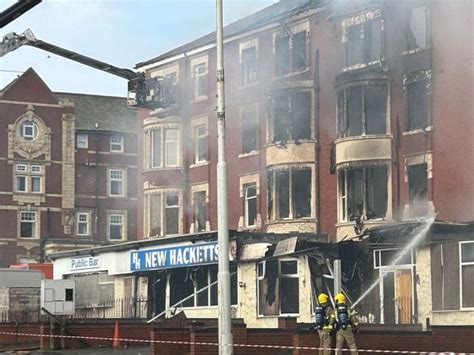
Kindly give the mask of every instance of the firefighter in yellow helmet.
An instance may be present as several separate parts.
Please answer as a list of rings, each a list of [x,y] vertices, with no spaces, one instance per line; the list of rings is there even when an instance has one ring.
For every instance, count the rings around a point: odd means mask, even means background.
[[[320,350],[319,353],[321,355],[331,355],[332,340],[333,324],[335,323],[333,319],[335,318],[334,310],[329,301],[329,296],[324,293],[320,293],[318,297],[318,303],[315,309],[315,326],[318,332],[320,340],[320,347],[328,350]]]
[[[354,337],[354,333],[357,332],[358,324],[355,314],[346,304],[346,298],[342,293],[338,293],[334,298],[335,304],[335,308],[334,313],[335,317],[336,339],[336,355],[342,354],[341,348],[342,350],[344,347],[344,342],[346,342],[348,347],[351,351],[351,355],[358,354],[357,349],[356,343]]]

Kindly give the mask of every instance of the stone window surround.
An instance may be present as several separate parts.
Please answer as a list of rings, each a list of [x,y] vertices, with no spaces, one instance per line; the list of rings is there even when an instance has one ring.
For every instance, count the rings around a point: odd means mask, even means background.
[[[15,195],[20,194],[45,195],[45,165],[40,163],[24,162],[15,163],[13,165],[13,190]],[[34,192],[31,191],[31,177],[40,177],[40,191]],[[25,191],[17,191],[17,177],[25,176]],[[22,171],[17,168],[20,166],[26,166],[26,170]],[[38,167],[40,168],[39,172],[33,172],[33,167]]]
[[[124,137],[121,135],[111,135],[109,139],[109,149],[111,153],[123,153],[124,151]],[[118,146],[121,148],[117,149],[113,149],[113,146]],[[119,141],[113,142],[113,139],[116,139],[119,138]]]
[[[152,78],[160,76],[165,77],[174,73],[176,73],[176,79],[178,83],[179,81],[179,63],[172,63],[174,64],[164,66],[150,71],[150,77]]]
[[[256,173],[254,174],[247,174],[239,176],[239,187],[240,185],[239,196],[244,200],[243,212],[239,219],[238,227],[241,229],[251,228],[253,229],[261,227],[261,214],[259,210],[257,204],[257,211],[256,224],[251,226],[246,226],[245,219],[245,191],[244,187],[245,185],[254,183],[256,186],[256,194],[257,202],[260,195],[260,174]]]
[[[208,115],[201,115],[191,118],[191,137],[193,142],[194,158],[194,163],[190,165],[190,168],[197,167],[195,166],[205,165],[209,163],[209,130]],[[196,142],[196,126],[206,125],[207,149],[207,156],[206,160],[200,161],[196,161],[197,155],[196,147],[197,148]]]
[[[40,239],[41,225],[41,210],[28,208],[26,209],[20,209],[18,210],[17,219],[17,235],[18,239],[25,240],[33,240]],[[21,230],[21,216],[22,212],[32,212],[36,215],[35,216],[34,237],[30,238],[23,238],[20,236]]]
[[[183,213],[184,209],[183,200],[183,192],[182,188],[175,188],[171,187],[167,188],[161,188],[152,187],[144,189],[144,228],[145,236],[149,236],[149,223],[150,215],[149,217],[150,205],[149,207],[150,201],[149,196],[153,194],[161,194],[161,204],[160,208],[161,212],[161,216],[160,219],[163,227],[164,216],[165,202],[163,196],[170,193],[174,193],[178,195],[179,199],[179,210],[178,229],[179,233],[177,234],[182,234],[183,228]],[[162,236],[164,236],[164,228],[161,228]]]
[[[242,70],[242,66],[243,62],[242,54],[244,50],[255,47],[256,55],[255,60],[257,78],[253,81],[249,83],[244,83],[239,80],[239,84],[243,87],[253,85],[257,83],[258,81],[258,73],[259,65],[258,67],[259,59],[259,40],[258,38],[254,38],[249,40],[242,42],[239,43],[239,58],[240,70]]]
[[[191,184],[190,189],[190,202],[191,206],[195,207],[194,195],[195,193],[205,191],[206,195],[206,202],[208,209],[206,224],[206,230],[208,231],[210,230],[209,211],[209,183],[207,182],[201,183],[203,182],[199,183]],[[190,233],[194,233],[195,229],[195,223],[194,220],[191,224],[190,229]],[[193,212],[194,214],[194,210],[193,208]]]
[[[182,168],[182,163],[183,161],[181,151],[182,153],[182,139],[181,134],[182,130],[182,126],[180,118],[174,118],[168,119],[164,122],[160,119],[153,117],[151,117],[144,120],[144,157],[143,165],[146,171],[154,170],[173,169],[178,169]],[[171,129],[178,129],[178,135],[179,139],[178,148],[178,162],[177,166],[169,167],[152,167],[152,131],[156,129]],[[164,159],[165,152],[162,148],[162,155],[161,159]]]
[[[252,104],[240,105],[239,106],[239,123],[241,135],[243,132],[243,123],[242,116],[244,111],[250,111],[254,113],[254,115],[255,113],[257,133],[256,131],[257,138],[256,145],[256,150],[252,151],[248,153],[241,153],[239,154],[239,158],[244,157],[250,155],[254,155],[258,152],[260,136],[260,107],[259,103],[250,103]],[[243,150],[243,145],[240,149],[240,152],[244,151]],[[241,146],[242,145],[242,140],[241,138]]]
[[[125,241],[127,240],[128,224],[128,211],[126,210],[107,210],[107,240],[111,242],[120,242]],[[113,215],[121,215],[122,217],[122,239],[110,239],[110,217]]]
[[[80,237],[90,237],[92,234],[92,211],[90,210],[78,210],[76,213],[76,235]],[[87,233],[85,234],[79,234],[79,216],[81,215],[87,215]]]
[[[433,161],[432,152],[425,152],[427,153],[409,155],[405,156],[404,161],[405,162],[404,167],[404,180],[407,184],[408,182],[408,168],[409,166],[421,164],[426,163],[427,165],[427,179],[432,179],[433,177]]]
[[[122,167],[118,166],[109,166],[107,169],[107,196],[112,198],[116,197],[120,198],[127,197],[127,179],[127,168]],[[111,183],[112,181],[111,176],[111,172],[114,171],[122,171],[122,193],[117,195],[111,194]],[[113,179],[114,181],[118,179]]]
[[[202,65],[206,65],[206,73],[205,75],[209,76],[209,58],[208,54],[204,54],[206,55],[199,56],[191,59],[190,62],[190,68],[192,87],[193,92],[192,93],[192,101],[190,102],[195,102],[205,100],[209,99],[208,98],[208,93],[204,94],[206,95],[197,96],[197,91],[195,79],[195,73],[194,68],[197,66]]]

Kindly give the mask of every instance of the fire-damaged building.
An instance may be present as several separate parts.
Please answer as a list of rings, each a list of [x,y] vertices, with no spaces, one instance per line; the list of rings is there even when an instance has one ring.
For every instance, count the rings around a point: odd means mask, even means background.
[[[135,112],[127,107],[126,98],[66,93],[53,93],[31,67],[0,92],[0,267],[8,267],[12,264],[36,263],[52,252],[94,246],[136,238],[137,168],[137,124]]]
[[[333,259],[342,259],[343,289],[355,306],[363,323],[413,325],[418,328],[433,325],[473,325],[474,315],[474,204],[472,99],[473,95],[472,12],[466,11],[467,2],[425,1],[356,1],[284,0],[225,27],[226,114],[229,220],[231,231],[232,315],[253,327],[278,327],[281,317],[295,317],[298,322],[311,322],[316,293],[333,291]],[[188,318],[217,317],[216,261],[213,252],[216,241],[217,220],[215,79],[216,65],[215,33],[210,34],[136,65],[149,78],[162,75],[174,83],[168,90],[170,107],[139,114],[141,120],[139,169],[138,234],[144,239],[122,244],[53,254],[56,278],[71,278],[95,295],[93,301],[83,307],[93,313],[115,308],[112,299],[131,297],[130,312],[155,320],[178,314],[182,309]]]

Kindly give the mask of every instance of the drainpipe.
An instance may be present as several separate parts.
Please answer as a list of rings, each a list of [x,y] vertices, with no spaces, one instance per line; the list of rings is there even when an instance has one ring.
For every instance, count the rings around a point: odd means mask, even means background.
[[[321,232],[321,214],[320,207],[321,209],[320,196],[320,154],[321,150],[320,137],[320,80],[319,65],[320,67],[319,58],[319,49],[316,49],[315,54],[315,77],[316,105],[316,143],[315,147],[316,151],[316,231],[318,238]]]
[[[40,249],[40,263],[44,263],[45,261],[45,245],[47,241],[47,240],[51,238],[51,215],[50,208],[47,208],[47,235],[44,237],[40,239],[39,247]]]
[[[400,195],[401,197],[400,189],[401,183],[400,178],[401,180],[400,168],[401,170],[400,161],[400,146],[401,142],[400,135],[400,131],[399,116],[396,116],[396,138],[395,145],[396,153],[395,151],[396,156],[395,158],[396,160],[395,165],[396,163],[397,173],[397,190],[396,211],[395,220],[397,221],[401,220],[401,202]]]
[[[95,233],[96,241],[98,240],[99,236],[100,229],[99,226],[99,177],[100,179],[99,172],[99,139],[98,130],[99,126],[98,123],[95,123],[96,134],[95,135],[95,143],[96,147],[95,152],[96,170],[95,179],[95,207],[96,211],[95,218]]]

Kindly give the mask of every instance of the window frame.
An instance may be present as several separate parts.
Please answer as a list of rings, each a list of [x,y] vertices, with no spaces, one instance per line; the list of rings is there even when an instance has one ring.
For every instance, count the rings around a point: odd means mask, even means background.
[[[240,107],[240,122],[241,144],[241,155],[250,155],[254,153],[259,151],[259,138],[260,128],[259,121],[260,123],[259,110],[259,106],[251,105],[249,106],[244,106]],[[245,151],[244,137],[246,137],[249,130],[255,134],[255,148],[249,151]],[[251,120],[254,116],[255,120]]]
[[[111,135],[109,141],[109,149],[111,153],[123,153],[124,151],[124,136],[120,135]],[[118,138],[119,140],[119,142],[113,140]],[[115,148],[118,147],[118,149]]]
[[[37,239],[39,238],[38,234],[40,234],[39,231],[39,224],[38,211],[29,211],[21,210],[19,211],[18,220],[18,236],[19,238],[28,240],[33,239]],[[22,222],[23,223],[29,223],[33,225],[31,227],[32,235],[33,236],[27,237],[22,236],[21,227]],[[28,214],[35,217],[32,218],[34,219],[28,220],[23,218],[23,214]]]
[[[472,261],[465,261],[465,263],[462,259],[462,249],[463,245],[468,244],[474,244],[474,241],[460,241],[459,244],[459,264],[460,262],[459,269],[459,288],[460,286],[459,293],[460,300],[459,309],[462,310],[474,310],[474,306],[464,307],[463,304],[464,299],[463,298],[463,267],[469,266],[474,267],[474,260]],[[474,295],[471,296],[474,298]],[[474,300],[473,303],[474,305]]]
[[[258,79],[258,42],[252,45],[244,48],[241,48],[240,52],[241,62],[240,68],[241,74],[241,86],[248,86],[257,83]],[[247,53],[251,50],[255,50],[254,51],[253,63],[252,63],[244,59],[248,59],[248,57],[244,56],[244,52]]]
[[[192,195],[193,201],[194,225],[194,232],[202,232],[207,231],[207,224],[209,216],[208,213],[209,213],[208,208],[208,196],[207,191],[208,190],[205,189],[201,190],[196,190],[192,192],[193,196]],[[204,209],[204,212],[206,217],[205,222],[204,229],[200,230],[198,228],[198,223],[199,209],[200,207]],[[199,194],[203,194],[204,196],[204,204],[200,205],[198,205],[196,196]]]
[[[405,112],[406,116],[405,123],[404,132],[408,132],[425,131],[429,129],[432,125],[431,108],[431,70],[427,70],[425,71],[420,71],[408,73],[404,75],[404,82],[405,104],[406,105]],[[410,88],[418,83],[422,83],[425,82],[425,90],[426,88],[425,97],[426,103],[425,111],[426,117],[424,117],[425,123],[424,127],[418,127],[417,122],[413,122],[412,116],[410,111]]]
[[[258,208],[258,202],[257,198],[258,194],[257,188],[258,190],[257,183],[255,182],[248,182],[250,183],[246,183],[243,185],[244,195],[244,227],[248,228],[251,227],[256,227],[258,223],[257,224]],[[248,217],[249,219],[249,201],[251,200],[255,200],[256,208],[256,212],[255,217],[254,224],[249,224]],[[248,191],[251,187],[255,188],[255,196],[248,196]]]
[[[76,148],[79,149],[88,149],[88,134],[84,133],[78,133],[76,136]]]
[[[274,55],[274,77],[279,78],[303,72],[309,69],[309,61],[310,57],[309,52],[310,41],[308,41],[310,28],[306,26],[303,28],[298,27],[292,30],[286,30],[292,34],[286,32],[282,34],[275,33],[273,41]],[[296,47],[294,40],[295,36],[302,34],[300,33],[305,33],[305,54],[304,52],[305,58],[305,66],[300,68],[294,63],[296,55],[294,51]],[[284,39],[289,43],[287,44],[288,50],[288,58],[284,58],[288,62],[286,71],[280,73],[278,68],[279,58],[278,60],[279,55],[277,52],[277,42],[281,41]]]
[[[21,194],[32,194],[36,195],[44,193],[44,179],[43,166],[38,164],[28,164],[21,163],[17,164],[14,164],[13,177],[13,192]],[[24,186],[23,190],[18,189],[18,184],[20,179],[23,179]],[[33,190],[33,180],[38,180],[37,186],[40,188],[37,190]]]
[[[181,130],[180,126],[176,125],[168,126],[167,124],[162,126],[153,127],[148,130],[149,144],[147,144],[149,151],[147,162],[148,169],[157,169],[176,168],[180,168],[182,160],[180,155],[181,153]],[[176,164],[169,164],[168,161],[168,155],[167,157],[169,143],[176,143]],[[160,164],[155,166],[155,136],[159,131],[160,151]],[[166,130],[177,130],[177,140],[166,140]]]
[[[208,128],[206,123],[201,123],[203,124],[198,124],[193,126],[194,144],[194,164],[196,165],[203,164],[207,162],[208,162]],[[201,152],[199,150],[200,145],[199,145],[201,141],[204,141],[205,153],[204,151],[205,158],[204,159],[200,159],[199,157]],[[204,128],[205,133],[203,134],[199,134],[199,130],[201,129]]]
[[[127,169],[121,168],[109,168],[108,171],[108,196],[111,197],[126,197],[126,191]],[[117,182],[121,183],[121,186],[120,193],[116,194],[112,193],[112,188],[113,182]],[[115,177],[111,177],[113,172],[121,172],[122,175],[120,179]]]
[[[91,236],[91,227],[90,229],[91,223],[91,213],[82,211],[77,213],[76,222],[76,235],[81,237],[90,236]],[[85,222],[86,228],[86,233],[80,233],[80,224],[84,224]],[[80,216],[86,216],[86,221],[80,221]]]
[[[36,139],[38,137],[39,131],[38,125],[32,120],[24,120],[21,124],[21,138],[26,141],[32,141]],[[27,127],[31,128],[32,130],[31,134],[26,134],[26,131]]]
[[[194,100],[196,100],[207,99],[209,90],[208,71],[209,71],[207,62],[201,62],[193,64],[193,86]],[[205,80],[206,86],[206,92],[202,93],[199,92],[200,84],[200,80]],[[203,68],[204,66],[205,70],[201,73],[199,72],[199,68]]]
[[[429,30],[430,12],[428,6],[424,3],[420,3],[409,7],[407,10],[406,17],[407,21],[406,26],[406,49],[404,53],[407,54],[415,53],[430,48],[430,37]],[[424,33],[425,46],[422,46],[414,48],[410,48],[410,42],[411,24],[411,20],[412,14],[414,10],[419,8],[423,8],[425,24]]]
[[[126,236],[127,230],[127,219],[126,212],[114,211],[108,211],[107,216],[107,237],[109,241],[116,242],[127,240],[127,234]],[[115,226],[117,225],[121,226],[121,239],[111,238],[111,226]],[[121,221],[121,223],[113,223],[112,221],[112,217],[120,217]]]
[[[183,208],[182,203],[182,192],[175,190],[164,190],[157,190],[145,191],[144,206],[144,230],[147,238],[160,237],[164,237],[170,235],[176,235],[176,233],[171,234],[167,234],[166,225],[166,209],[175,208],[178,210],[178,230],[177,234],[182,234],[182,225],[181,221]],[[153,197],[151,196],[155,196],[158,195],[159,205],[159,222],[160,234],[151,234],[152,230],[152,222],[151,217]],[[177,195],[178,199],[178,205],[169,206],[167,205],[166,196],[168,195]]]

